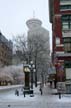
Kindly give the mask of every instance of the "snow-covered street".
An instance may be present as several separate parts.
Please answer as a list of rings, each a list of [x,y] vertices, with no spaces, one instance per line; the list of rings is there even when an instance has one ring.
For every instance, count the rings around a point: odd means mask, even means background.
[[[30,97],[30,95],[26,95],[26,97],[24,97],[20,89],[19,91],[20,95],[18,96],[15,95],[15,91],[12,91],[4,95],[1,95],[0,98],[0,108],[9,108],[7,107],[14,108],[71,108],[71,95],[67,95],[67,94],[62,95],[62,97],[63,98],[59,99],[58,95],[55,95],[52,93],[56,91],[50,88],[48,87],[50,86],[46,85],[43,90],[43,95],[40,94],[39,88],[40,87],[34,88],[34,97]]]

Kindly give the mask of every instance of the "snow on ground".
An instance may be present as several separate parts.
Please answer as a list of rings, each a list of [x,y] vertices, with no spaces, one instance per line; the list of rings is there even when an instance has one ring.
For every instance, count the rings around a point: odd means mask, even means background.
[[[61,99],[57,99],[58,102],[71,102],[71,95],[65,94],[61,96]]]
[[[43,91],[43,95],[41,96],[39,89],[39,85],[36,89],[34,86],[34,96],[32,97],[29,96],[31,95],[26,95],[26,96],[25,98],[21,90],[22,89],[18,89],[20,94],[18,95],[20,96],[15,95],[15,90],[12,90],[6,93],[2,94],[0,94],[0,102],[3,101],[11,101],[9,102],[14,101],[15,102],[19,101],[23,101],[24,99],[24,102],[28,102],[26,101],[31,102],[33,101],[34,102],[40,101],[38,102],[42,101],[41,102],[43,101],[44,103],[44,101],[50,103],[65,103],[63,102],[71,103],[71,95],[69,95],[65,94],[61,95],[61,99],[60,100],[58,95],[52,95],[51,93],[53,92],[54,94],[54,90],[50,88],[47,86],[45,86]]]
[[[31,101],[29,100],[34,101],[37,97],[38,96],[30,97],[30,95],[26,95],[26,97],[22,96],[24,95],[17,96],[13,94],[9,94],[11,95],[7,95],[4,99],[8,99],[16,101],[18,100],[21,101],[22,100]]]
[[[0,94],[0,102],[4,100],[11,101],[24,101],[22,100],[29,101],[34,101],[38,99],[37,97],[38,97],[39,94],[40,96],[39,87],[36,88],[34,88],[34,93],[33,97],[30,97],[30,94],[26,94],[24,98],[24,96],[22,90],[22,88],[16,90],[20,91],[19,92],[19,96],[15,95],[15,90],[17,89],[11,89],[10,91],[10,88],[7,92],[7,88],[5,93],[5,89],[3,92],[1,89]]]

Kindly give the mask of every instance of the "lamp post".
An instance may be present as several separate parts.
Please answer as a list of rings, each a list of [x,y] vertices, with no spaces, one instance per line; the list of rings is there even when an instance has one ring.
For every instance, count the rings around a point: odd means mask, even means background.
[[[36,61],[35,63],[35,87],[37,87],[37,72],[36,65]]]
[[[33,72],[35,72],[35,64],[34,66],[33,61],[31,61],[30,64],[31,76],[31,89],[33,89]]]

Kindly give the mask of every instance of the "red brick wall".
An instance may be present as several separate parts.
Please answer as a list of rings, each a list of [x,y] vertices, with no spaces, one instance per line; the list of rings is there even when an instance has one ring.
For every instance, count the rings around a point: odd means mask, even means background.
[[[61,20],[61,16],[55,16],[55,28],[56,36],[60,37],[60,44],[62,44],[62,27]]]
[[[60,14],[71,14],[71,10],[67,10],[65,11],[61,11]]]
[[[54,14],[56,14],[60,13],[60,8],[59,3],[60,5],[60,0],[54,0]]]
[[[52,40],[53,44],[52,42],[53,48],[52,47],[53,50],[53,54],[55,51],[56,49],[57,51],[56,46],[56,36],[60,38],[60,44],[64,43],[63,42],[62,37],[62,26],[61,21],[60,8],[60,0],[54,0],[54,5],[53,3],[54,7],[54,11],[53,22],[52,26],[53,24],[53,33]],[[59,52],[59,49],[58,50]],[[61,50],[62,52],[62,49]]]

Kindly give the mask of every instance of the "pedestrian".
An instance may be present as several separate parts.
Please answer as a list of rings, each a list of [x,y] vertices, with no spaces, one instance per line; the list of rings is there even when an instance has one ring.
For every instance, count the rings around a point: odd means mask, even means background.
[[[24,89],[22,86],[21,90],[23,93],[23,89]]]
[[[16,88],[15,95],[19,96],[19,92]]]
[[[57,81],[55,79],[54,82],[54,88],[56,88]]]
[[[41,96],[43,93],[42,88],[42,84],[40,82],[40,88]]]
[[[52,81],[50,79],[50,86],[52,89]]]
[[[25,90],[23,88],[23,94],[25,98]]]

